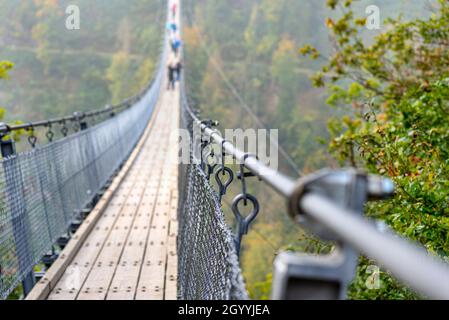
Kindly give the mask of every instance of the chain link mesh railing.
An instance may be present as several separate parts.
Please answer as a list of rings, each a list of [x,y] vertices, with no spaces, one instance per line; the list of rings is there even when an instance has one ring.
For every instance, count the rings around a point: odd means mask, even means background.
[[[159,95],[165,67],[162,63],[150,88],[132,107],[97,125],[55,142],[34,149],[30,151],[10,156],[0,161],[0,298],[5,299],[20,282],[52,247],[59,237],[66,233],[71,223],[93,200],[131,153],[145,129],[151,117]],[[165,61],[165,48],[161,61]]]
[[[227,225],[216,193],[210,184],[205,174],[195,160],[192,150],[190,164],[181,164],[180,173],[180,227],[178,251],[179,261],[178,284],[179,298],[193,300],[234,300],[249,299],[241,272],[235,247],[233,234]],[[182,86],[181,128],[189,131],[193,142],[193,122],[197,120],[189,106]]]

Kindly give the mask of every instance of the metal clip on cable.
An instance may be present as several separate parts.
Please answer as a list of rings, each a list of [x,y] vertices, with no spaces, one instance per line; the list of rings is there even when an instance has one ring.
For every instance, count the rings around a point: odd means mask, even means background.
[[[28,129],[29,136],[28,137],[28,141],[32,148],[34,149],[36,146],[37,141],[37,137],[35,135],[34,128],[31,124]]]
[[[362,216],[366,202],[372,199],[385,199],[392,195],[394,188],[390,180],[377,176],[369,176],[362,172],[351,168],[339,170],[323,170],[299,180],[289,200],[289,212],[293,219],[321,239],[335,242],[334,250],[330,253],[325,255],[311,255],[303,253],[284,252],[278,255],[274,263],[275,267],[273,286],[273,299],[304,299],[313,291],[317,299],[344,299],[346,295],[346,290],[349,283],[354,278],[358,261],[358,253],[340,235],[335,233],[304,211],[301,205],[303,198],[310,194],[319,195],[330,200],[342,208],[348,209],[356,215]],[[335,212],[329,211],[325,213],[331,216]],[[300,286],[304,282],[308,282],[308,286]],[[321,206],[318,202],[317,207]]]
[[[247,194],[246,177],[252,177],[255,175],[250,172],[245,172],[245,162],[248,157],[255,157],[257,160],[257,156],[249,154],[245,154],[240,165],[240,172],[238,173],[238,177],[242,183],[242,193],[234,198],[232,205],[232,210],[234,214],[237,221],[237,232],[235,240],[237,255],[240,256],[241,243],[242,237],[248,233],[249,228],[250,224],[254,221],[258,214],[260,210],[260,206],[258,201],[256,197],[248,193]],[[248,205],[248,201],[252,203],[253,208],[251,212],[245,217],[240,213],[239,204],[243,201],[245,207],[249,206]]]
[[[201,121],[201,124],[203,124],[207,126],[209,128],[211,128],[219,126],[219,122],[218,121],[207,119],[209,120],[205,120]]]
[[[325,169],[311,175],[305,177],[299,180],[293,193],[289,200],[289,214],[297,222],[308,228],[318,236],[326,240],[337,240],[339,239],[320,224],[314,222],[303,211],[300,205],[301,199],[307,194],[312,193],[321,195],[333,201],[343,207],[349,209],[363,216],[365,203],[370,200],[381,200],[391,198],[394,192],[394,186],[391,180],[373,175],[368,175],[364,172],[351,168],[347,169],[335,170]]]
[[[222,202],[222,198],[226,193],[229,186],[230,186],[234,179],[234,175],[233,171],[229,168],[225,166],[225,162],[226,152],[224,148],[224,143],[228,142],[227,140],[223,140],[221,143],[221,153],[222,161],[221,166],[218,170],[215,175],[215,179],[219,187],[219,199],[220,203]],[[229,177],[224,183],[222,180],[228,173]]]
[[[74,122],[75,120],[74,129],[76,131],[82,131],[87,129],[88,125],[86,118],[86,114],[84,113],[75,112],[74,115]]]
[[[8,135],[9,131],[10,133],[10,127],[5,123],[1,123],[0,121],[0,137],[4,137],[4,136]]]
[[[206,163],[207,169],[206,173],[208,181],[210,181],[210,177],[214,172],[215,168],[218,166],[218,162],[217,157],[215,154],[214,150],[212,149],[210,153],[206,156]],[[208,161],[211,159],[212,159],[212,161]]]
[[[47,126],[48,130],[46,133],[46,136],[49,142],[51,143],[53,140],[54,136],[54,132],[52,130],[52,126],[50,122]]]
[[[200,162],[200,166],[203,171],[206,172],[206,164],[205,159],[206,158],[207,161],[207,156],[205,157],[204,155],[204,151],[211,143],[210,136],[208,139],[204,139],[203,132],[205,130],[202,130],[201,139],[201,151],[200,158],[201,156]],[[204,124],[207,128],[212,129],[212,127],[217,126],[219,125],[218,121],[209,120],[205,120],[200,123]],[[209,155],[211,152],[208,151]]]
[[[201,138],[201,144],[200,161],[200,167],[204,172],[206,171],[206,167],[205,158],[206,158],[204,154],[207,147],[209,146],[210,142],[211,141],[205,140],[202,136]]]
[[[60,123],[62,127],[61,128],[61,132],[63,136],[63,137],[67,137],[69,129],[67,128],[66,123],[65,121],[61,121]]]

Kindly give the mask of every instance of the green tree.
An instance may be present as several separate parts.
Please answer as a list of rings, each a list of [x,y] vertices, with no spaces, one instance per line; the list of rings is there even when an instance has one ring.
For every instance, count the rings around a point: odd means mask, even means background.
[[[13,63],[12,63],[8,61],[0,61],[0,79],[6,79],[9,77],[8,72],[9,71],[13,68]],[[0,108],[0,119],[1,121],[4,117],[5,113],[5,109],[1,107]]]
[[[273,60],[271,66],[272,78],[276,85],[279,98],[279,107],[277,120],[278,126],[289,122],[288,120],[291,116],[291,114],[297,105],[297,92],[296,85],[298,81],[297,75],[295,71],[298,62],[295,53],[296,44],[291,39],[284,37],[278,44],[277,48],[273,54]]]
[[[10,71],[13,67],[13,63],[12,63],[8,61],[0,61],[0,79],[4,79],[8,78],[8,71]]]
[[[165,21],[164,4],[157,0],[135,0],[131,1],[109,0],[99,0],[94,2],[87,0],[74,0],[72,4],[78,5],[82,11],[82,26],[80,30],[66,30],[65,25],[65,5],[63,1],[47,0],[24,1],[16,0],[0,0],[0,56],[15,61],[14,80],[3,84],[0,89],[3,104],[11,106],[8,110],[8,117],[23,119],[27,121],[62,116],[77,111],[88,111],[111,103],[112,98],[122,99],[141,91],[143,83],[147,84],[151,76],[159,56],[161,44],[162,26]],[[111,66],[113,56],[121,51],[125,53],[128,64],[121,77],[126,86],[122,85],[123,91],[115,97],[109,89],[119,77],[110,82],[105,75]]]
[[[130,87],[131,83],[127,77],[129,73],[130,65],[130,60],[125,52],[119,52],[112,57],[111,64],[106,73],[106,78],[109,83],[109,90],[112,94],[112,103],[118,103],[123,99],[127,97],[132,95],[132,91]]]
[[[329,148],[341,164],[347,164],[390,177],[396,183],[397,193],[392,200],[367,205],[367,212],[369,216],[384,220],[399,233],[421,243],[432,253],[448,260],[449,254],[449,209],[447,203],[449,188],[449,117],[449,4],[446,0],[439,0],[430,18],[405,22],[400,19],[388,19],[386,31],[376,36],[372,42],[364,41],[363,35],[366,21],[364,17],[356,17],[352,9],[352,1],[327,0],[330,9],[341,9],[342,13],[338,18],[330,18],[326,20],[334,46],[335,52],[319,73],[312,78],[315,86],[326,86],[330,93],[328,103],[344,111],[345,115],[329,121],[330,141]],[[368,290],[364,284],[367,277],[366,266],[374,263],[362,257],[357,278],[351,286],[350,297],[356,299],[392,299],[415,298],[414,294],[387,275],[389,270],[383,270],[381,277],[383,285],[380,290]],[[301,53],[316,59],[323,55],[312,46],[308,45],[301,49]]]

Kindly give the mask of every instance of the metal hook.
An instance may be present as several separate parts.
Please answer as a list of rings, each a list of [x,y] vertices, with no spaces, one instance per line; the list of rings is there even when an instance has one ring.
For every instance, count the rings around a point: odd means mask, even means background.
[[[64,137],[67,137],[69,129],[68,131],[68,129],[66,125],[66,122],[65,121],[61,121],[60,124],[62,125],[61,129],[61,133],[62,133]]]
[[[52,130],[52,126],[50,122],[47,126],[48,128],[48,132],[47,130],[46,136],[49,142],[52,142],[54,137],[54,134]]]
[[[237,228],[237,233],[235,239],[236,250],[238,256],[240,255],[241,241],[244,235],[246,235],[248,232],[250,224],[252,223],[257,216],[260,210],[260,206],[258,201],[256,197],[255,197],[250,194],[239,194],[233,201],[232,206],[232,210],[236,219],[238,223]],[[250,201],[253,206],[252,210],[245,218],[241,213],[238,207],[241,201],[246,199]],[[247,204],[244,205],[247,206]]]
[[[220,203],[222,201],[222,197],[226,194],[227,190],[233,181],[234,179],[234,175],[233,171],[229,168],[223,166],[216,172],[215,177],[217,183],[219,187],[219,199]],[[229,178],[224,184],[220,177],[221,176],[226,176],[226,172],[229,176]]]
[[[78,122],[74,122],[73,127],[74,132],[78,132],[80,129],[80,124]]]
[[[219,200],[221,204],[221,202],[223,197],[226,193],[229,186],[230,186],[234,179],[234,174],[232,170],[225,165],[225,159],[226,153],[224,147],[224,143],[229,141],[223,140],[221,143],[221,152],[222,156],[221,160],[221,168],[217,171],[215,175],[215,179],[219,187]],[[224,183],[220,177],[220,173],[223,178],[227,174],[229,175],[229,179]]]
[[[211,140],[205,140],[203,136],[204,130],[206,128],[201,127],[201,151],[200,158],[201,156],[200,162],[200,166],[203,171],[205,171],[204,154],[203,154],[205,149],[211,142]],[[205,121],[201,121],[201,125],[205,125],[208,128],[212,129],[213,126],[218,126],[218,122],[217,121],[209,120],[203,120]]]
[[[27,130],[29,133],[28,139],[27,139],[32,148],[36,148],[37,138],[34,133],[34,127],[31,125],[30,125]]]

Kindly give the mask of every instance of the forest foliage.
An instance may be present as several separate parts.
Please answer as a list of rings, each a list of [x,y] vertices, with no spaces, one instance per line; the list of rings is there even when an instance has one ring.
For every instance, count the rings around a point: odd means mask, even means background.
[[[417,1],[374,1],[384,13],[404,12],[403,18],[391,17],[379,32],[366,32],[364,1],[338,0],[250,0],[240,1],[218,0],[184,0],[186,54],[189,92],[205,118],[216,118],[227,128],[255,128],[255,122],[241,106],[242,99],[267,127],[280,129],[280,142],[303,172],[308,173],[326,166],[349,165],[392,178],[397,186],[397,195],[389,201],[372,203],[367,206],[367,215],[384,220],[396,231],[423,244],[433,254],[449,259],[449,210],[446,199],[449,189],[448,131],[449,121],[449,6],[446,0],[429,1],[435,5],[426,9]],[[134,94],[148,82],[157,63],[163,19],[161,12],[163,1],[149,0],[74,0],[69,3],[81,6],[81,30],[69,31],[64,28],[66,0],[0,0],[0,58],[15,62],[0,61],[0,79],[12,75],[10,81],[1,81],[0,102],[7,111],[7,119],[35,120],[100,107]],[[319,252],[330,249],[291,223],[285,212],[284,200],[259,183],[250,183],[251,192],[259,195],[263,210],[244,242],[242,265],[248,288],[253,298],[268,298],[270,293],[272,261],[280,250]],[[381,272],[382,284],[380,290],[368,290],[365,284],[368,266],[376,263],[361,256],[357,277],[351,285],[350,299],[387,299],[418,298],[415,294],[389,276],[387,269]],[[293,176],[298,174],[281,158],[281,170]],[[413,17],[414,11],[423,17]],[[0,119],[5,115],[0,107]]]
[[[160,53],[163,32],[165,1],[157,0],[95,0],[0,0],[0,120],[10,124],[25,121],[34,121],[69,115],[77,111],[85,111],[101,108],[106,105],[117,103],[137,93],[149,83],[153,75]],[[80,8],[80,30],[70,30],[66,29],[66,7],[76,5]],[[22,295],[22,290],[20,285],[8,299],[19,299]],[[27,132],[20,130],[14,132],[14,141],[19,142]]]
[[[342,165],[349,165],[392,178],[396,185],[396,196],[391,200],[369,205],[366,210],[369,216],[386,221],[395,231],[424,245],[428,251],[449,261],[449,211],[447,200],[449,189],[449,147],[448,142],[449,126],[449,2],[441,0],[431,8],[432,14],[429,19],[417,19],[406,22],[401,19],[389,19],[387,31],[380,34],[369,44],[360,37],[360,30],[364,25],[364,20],[355,16],[351,9],[352,1],[331,1],[327,3],[332,9],[341,8],[344,14],[338,20],[328,19],[327,23],[335,49],[329,60],[313,78],[315,86],[326,86],[331,93],[327,102],[337,108],[350,108],[345,116],[332,119],[329,123],[331,137],[329,148]],[[403,287],[399,286],[384,272],[382,278],[384,285],[380,291],[367,292],[359,281],[355,281],[350,295],[355,298],[402,298],[415,296]],[[312,46],[306,46],[300,51],[307,55],[312,54],[314,59],[320,56]],[[376,264],[363,258],[359,271],[364,272],[366,264]]]
[[[280,143],[305,173],[324,167],[353,166],[391,178],[397,184],[397,195],[390,201],[372,203],[367,206],[367,216],[386,221],[396,231],[421,243],[430,251],[444,258],[448,255],[448,217],[446,200],[449,186],[447,178],[447,154],[448,22],[447,1],[430,1],[426,4],[415,1],[373,1],[382,10],[382,30],[367,30],[365,7],[373,2],[342,0],[304,1],[282,0],[278,1],[260,0],[237,2],[201,0],[187,2],[188,22],[184,29],[187,46],[188,81],[189,91],[205,117],[217,118],[226,127],[250,128],[256,126],[229,87],[229,82],[268,128],[280,128]],[[272,261],[278,252],[286,249],[316,252],[323,250],[323,244],[294,227],[285,216],[283,200],[271,194],[269,190],[255,183],[251,186],[262,199],[262,213],[244,242],[242,264],[245,278],[252,297],[267,298],[270,293]],[[365,283],[369,276],[368,268],[376,263],[362,258],[348,297],[355,299],[387,299],[418,298],[415,294],[389,276],[387,270],[380,270],[381,288],[369,291]],[[282,163],[282,171],[294,175],[286,163]],[[312,56],[311,60],[303,59],[303,55]]]
[[[307,172],[320,168],[331,160],[317,139],[326,135],[326,113],[331,110],[325,107],[321,97],[323,90],[313,88],[307,77],[318,67],[302,63],[297,51],[302,37],[306,37],[321,48],[325,48],[325,40],[310,36],[319,24],[324,33],[326,28],[319,21],[324,18],[320,3],[316,1],[233,1],[188,1],[184,2],[185,25],[183,29],[186,46],[187,84],[192,99],[200,110],[202,118],[214,118],[222,124],[221,129],[232,128],[258,128],[257,123],[240,104],[242,99],[268,128],[279,128],[280,144],[290,154],[297,166]],[[243,273],[251,296],[255,298],[268,298],[270,294],[272,263],[277,253],[285,249],[304,248],[309,244],[308,237],[298,226],[291,223],[285,212],[285,201],[262,184],[252,181],[250,187],[251,193],[258,195],[262,210],[243,243],[242,262]],[[279,158],[281,171],[297,177],[298,173],[285,159]],[[237,184],[228,191],[228,202],[240,191]],[[228,206],[223,207],[229,218],[230,225],[234,222]],[[311,10],[318,14],[310,15]]]
[[[100,0],[96,1],[82,0],[35,0],[31,1],[13,0],[0,0],[0,58],[14,62],[15,67],[12,72],[10,81],[2,82],[0,89],[0,98],[2,106],[7,110],[6,121],[18,120],[29,121],[64,115],[79,111],[84,111],[101,108],[107,104],[116,103],[135,94],[147,84],[153,75],[154,68],[158,60],[164,20],[163,11],[164,2],[159,0]],[[65,12],[67,5],[77,5],[80,9],[80,30],[70,30],[66,29],[66,20],[68,16]]]
[[[8,72],[9,71],[13,68],[13,63],[9,61],[0,61],[0,80],[2,79],[6,79],[9,77]],[[0,106],[0,122],[4,117],[5,113],[5,109],[4,108]]]

